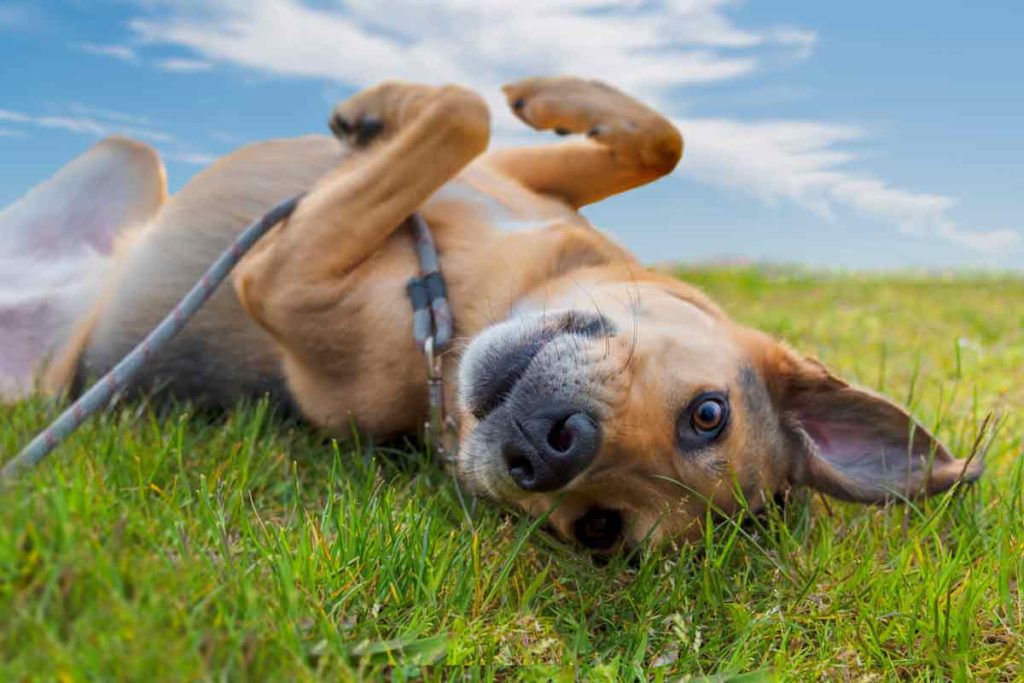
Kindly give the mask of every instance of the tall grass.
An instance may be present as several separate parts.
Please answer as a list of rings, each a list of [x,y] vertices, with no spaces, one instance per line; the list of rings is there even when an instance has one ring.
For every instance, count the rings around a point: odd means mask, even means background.
[[[263,404],[243,405],[224,418],[193,416],[186,406],[159,416],[144,406],[128,405],[89,423],[46,463],[0,497],[0,680],[110,680],[448,678],[598,680],[699,678],[881,680],[890,678],[1012,680],[1024,677],[1024,515],[1021,429],[1024,400],[1024,282],[1010,278],[820,275],[757,268],[680,272],[712,294],[734,317],[784,337],[848,377],[906,403],[958,454],[984,449],[989,469],[979,485],[917,504],[870,509],[804,495],[755,519],[712,521],[698,544],[597,564],[538,529],[536,523],[463,498],[443,470],[416,451],[329,442],[302,425],[274,417]],[[0,408],[0,453],[10,456],[54,415],[54,407],[33,401]]]

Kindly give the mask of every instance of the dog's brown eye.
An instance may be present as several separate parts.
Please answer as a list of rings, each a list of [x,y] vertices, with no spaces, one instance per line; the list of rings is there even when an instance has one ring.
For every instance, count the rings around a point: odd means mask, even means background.
[[[574,523],[574,533],[579,541],[588,549],[602,551],[609,550],[618,543],[622,533],[623,523],[621,514],[614,510],[599,508],[591,508]]]
[[[706,433],[713,432],[719,428],[722,424],[726,414],[724,405],[718,398],[707,398],[698,404],[692,414],[692,423],[695,429],[699,432]]]
[[[720,392],[706,392],[697,397],[683,412],[680,416],[677,428],[677,444],[681,451],[688,452],[702,449],[721,435],[727,425],[729,417],[729,405],[727,396]]]

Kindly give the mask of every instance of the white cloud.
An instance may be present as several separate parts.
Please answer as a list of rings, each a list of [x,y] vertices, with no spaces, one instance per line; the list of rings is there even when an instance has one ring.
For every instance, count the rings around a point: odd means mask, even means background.
[[[82,52],[89,54],[107,57],[126,62],[136,62],[138,58],[134,49],[125,45],[111,44],[77,43],[72,45],[73,48]]]
[[[185,58],[170,58],[156,62],[157,67],[166,71],[183,73],[188,72],[197,72],[211,70],[212,64],[205,60],[201,60]]]
[[[99,137],[115,134],[119,134],[147,141],[165,143],[174,141],[173,135],[152,128],[135,125],[126,125],[125,118],[136,118],[121,114],[118,119],[113,119],[108,115],[99,117],[82,113],[85,108],[75,104],[67,114],[53,115],[31,115],[16,111],[0,109],[0,121],[47,129],[62,130],[71,133]],[[102,110],[91,109],[95,113]]]
[[[163,155],[166,160],[179,162],[191,165],[200,166],[204,166],[208,165],[217,159],[216,155],[194,152],[170,152]]]
[[[460,82],[480,89],[491,102],[499,135],[507,139],[522,130],[506,112],[496,88],[502,82],[533,73],[571,73],[601,78],[647,99],[678,120],[683,109],[681,88],[747,77],[759,71],[774,53],[806,59],[816,46],[817,34],[804,28],[782,25],[755,28],[738,25],[731,14],[737,0],[632,0],[615,4],[602,0],[518,0],[511,9],[507,0],[446,0],[429,4],[414,0],[350,0],[336,4],[307,4],[301,0],[182,0],[145,3],[146,13],[129,24],[137,41],[187,48],[204,62],[227,62],[275,76],[313,78],[359,88],[385,78]],[[958,226],[950,216],[953,198],[900,188],[854,166],[859,157],[848,147],[865,136],[857,127],[805,120],[750,121],[688,116],[678,122],[687,140],[687,153],[679,174],[719,186],[739,188],[769,202],[792,201],[829,219],[842,210],[886,221],[908,234],[940,238],[970,250],[999,251],[1019,245],[1019,233],[1006,228],[982,233]]]
[[[72,113],[82,115],[97,117],[114,122],[145,126],[151,124],[150,120],[145,117],[107,109],[76,103],[72,103],[69,108]]]
[[[936,235],[957,245],[984,252],[997,252],[1019,245],[1019,236],[1014,230],[970,231],[959,228],[948,216],[955,200],[946,196],[906,190],[892,186],[868,174],[849,170],[849,164],[857,158],[851,153],[842,151],[838,146],[859,140],[865,133],[854,127],[830,125],[809,121],[773,121],[750,123],[719,119],[695,118],[677,122],[687,136],[686,162],[680,173],[710,184],[740,189],[752,193],[766,201],[791,200],[831,220],[836,209],[844,208],[865,216],[883,219],[895,225],[903,233],[924,237]]]
[[[941,236],[954,244],[982,252],[993,254],[1005,253],[1005,251],[1015,249],[1020,245],[1020,234],[1015,230],[1005,228],[985,231],[965,231],[958,228],[951,222],[947,222],[939,226],[938,232]]]
[[[753,32],[739,29],[717,8],[719,1],[628,3],[616,8],[604,0],[571,0],[564,2],[521,0],[512,12],[504,0],[452,0],[427,4],[414,0],[394,0],[385,6],[375,0],[350,0],[343,11],[314,7],[295,0],[216,0],[212,2],[167,3],[166,11],[130,22],[141,41],[186,46],[209,60],[232,62],[278,75],[320,78],[361,86],[389,77],[461,82],[481,87],[495,85],[508,75],[546,71],[553,65],[573,73],[596,76],[614,75],[618,85],[649,94],[668,87],[730,79],[754,71],[758,59],[738,48],[773,45],[787,49],[813,41],[813,33],[790,31]]]
[[[47,130],[59,130],[74,134],[98,138],[118,134],[156,144],[161,148],[161,155],[165,160],[200,166],[205,166],[215,160],[216,156],[190,149],[188,145],[181,144],[172,134],[154,128],[148,118],[75,103],[71,105],[66,114],[37,116],[18,111],[0,109],[0,121],[16,127],[12,129],[0,127],[0,137],[21,137],[25,135],[24,129],[35,128]]]
[[[26,123],[31,121],[31,117],[11,110],[0,109],[0,121],[5,121],[13,123]]]

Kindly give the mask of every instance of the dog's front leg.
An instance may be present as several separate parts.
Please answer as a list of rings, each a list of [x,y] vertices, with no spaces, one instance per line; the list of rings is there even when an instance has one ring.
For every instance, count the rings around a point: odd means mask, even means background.
[[[232,278],[238,297],[252,318],[271,334],[283,350],[285,370],[290,384],[315,382],[328,385],[335,350],[353,323],[343,307],[350,274],[382,244],[430,196],[486,148],[489,137],[489,115],[483,100],[470,91],[454,86],[432,87],[401,83],[385,83],[358,94],[335,109],[331,124],[336,133],[368,148],[353,155],[303,199],[290,218],[271,230],[239,265]]]

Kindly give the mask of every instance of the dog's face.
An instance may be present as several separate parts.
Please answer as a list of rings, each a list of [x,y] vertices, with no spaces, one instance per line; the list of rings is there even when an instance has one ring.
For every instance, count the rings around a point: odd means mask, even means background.
[[[960,478],[973,479],[980,473],[980,463],[956,461],[900,408],[877,396],[851,387],[831,376],[820,364],[802,359],[764,336],[735,325],[696,291],[673,280],[645,274],[640,280],[605,280],[596,276],[557,282],[523,299],[509,319],[489,327],[471,341],[460,367],[461,442],[457,466],[462,481],[477,491],[537,515],[547,514],[550,525],[561,535],[603,554],[651,540],[694,538],[709,508],[728,515],[744,503],[755,511],[764,499],[792,485],[807,484],[843,498],[868,502],[946,489]]]

